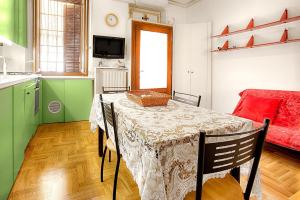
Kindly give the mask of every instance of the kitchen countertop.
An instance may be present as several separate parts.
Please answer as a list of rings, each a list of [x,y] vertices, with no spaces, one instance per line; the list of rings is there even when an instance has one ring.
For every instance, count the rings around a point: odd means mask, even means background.
[[[43,79],[87,79],[92,80],[95,78],[91,76],[39,76]]]
[[[77,79],[82,79],[93,80],[94,78],[95,77],[87,76],[44,76],[37,74],[34,74],[30,75],[8,75],[5,77],[2,75],[0,75],[0,89],[6,88],[11,86],[15,85],[31,80],[38,78],[45,79]]]
[[[39,75],[33,74],[31,75],[8,75],[5,77],[2,75],[0,75],[0,89],[2,89],[8,87],[25,82],[40,77]]]

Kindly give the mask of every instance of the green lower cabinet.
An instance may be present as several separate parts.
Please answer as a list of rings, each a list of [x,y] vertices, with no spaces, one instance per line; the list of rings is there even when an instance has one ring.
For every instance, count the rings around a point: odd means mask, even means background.
[[[41,119],[41,109],[36,115],[34,111],[35,97],[35,81],[29,81],[24,83],[13,86],[13,143],[14,165],[14,180],[16,177],[21,167],[22,163],[24,159],[24,154],[27,146],[29,142],[36,130],[38,126],[41,122],[40,117]],[[42,98],[40,93],[40,103]]]
[[[42,85],[43,83],[43,123],[66,122],[88,120],[92,102],[93,94],[93,80],[73,80],[65,79],[67,80],[48,79],[44,79]]]
[[[14,137],[13,141],[14,149],[14,177],[15,179],[21,166],[24,158],[24,152],[27,145],[27,143],[24,138],[26,137],[25,116],[25,89],[28,83],[25,83],[14,86],[14,92],[13,90],[14,96],[14,118],[13,116],[14,122]]]
[[[7,199],[9,193],[14,181],[13,174],[13,91],[12,87],[4,89],[0,89],[0,200],[4,200]]]
[[[39,92],[39,108],[37,113],[35,113],[35,129],[36,131],[38,127],[42,122],[42,100],[43,94],[42,85],[42,81],[40,81],[40,87],[39,91],[36,92]]]
[[[90,112],[92,102],[93,94],[93,81],[91,80],[65,80],[65,121],[68,122],[75,121],[88,120]]]
[[[35,83],[33,83],[25,87],[25,112],[24,110],[25,118],[25,128],[26,126],[25,133],[25,142],[28,143],[35,132],[36,128],[35,115],[34,111],[35,93]]]
[[[43,108],[42,106],[43,112],[43,123],[65,122],[65,112],[64,108],[65,94],[65,81],[63,80],[43,80]]]

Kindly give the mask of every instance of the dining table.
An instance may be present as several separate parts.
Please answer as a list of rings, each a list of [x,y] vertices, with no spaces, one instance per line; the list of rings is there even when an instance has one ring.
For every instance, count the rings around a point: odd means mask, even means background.
[[[172,100],[165,106],[143,107],[128,99],[125,93],[117,94],[103,94],[103,100],[106,102],[113,102],[117,120],[117,124],[120,152],[139,189],[140,196],[142,200],[182,200],[190,192],[196,190],[197,159],[198,153],[198,144],[200,131],[204,131],[208,134],[224,134],[228,133],[248,131],[252,129],[253,125],[252,121],[229,114],[221,113],[206,108],[193,106]],[[104,128],[100,98],[99,94],[96,94],[93,101],[90,116],[91,129],[94,133],[99,127],[99,141],[100,149],[99,153],[101,157],[103,146],[103,132]],[[256,196],[258,200],[262,199],[262,195],[260,181],[260,173],[258,169],[255,179],[251,195]],[[208,180],[214,178],[223,178],[232,170],[226,170],[218,173],[205,174],[203,178],[203,184]],[[240,166],[240,174],[244,176],[248,176],[252,165],[252,160]],[[223,137],[206,138],[207,143],[227,140]],[[109,130],[109,134],[114,133]]]

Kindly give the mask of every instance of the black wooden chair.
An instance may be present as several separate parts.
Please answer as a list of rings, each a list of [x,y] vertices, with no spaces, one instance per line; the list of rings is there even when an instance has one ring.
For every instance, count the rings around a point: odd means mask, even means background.
[[[103,174],[105,157],[107,149],[110,151],[112,151],[116,152],[117,156],[117,162],[115,172],[114,182],[113,191],[113,200],[117,199],[116,198],[117,181],[121,157],[119,146],[117,127],[116,115],[114,111],[114,104],[112,103],[107,103],[103,102],[103,98],[101,94],[100,95],[101,105],[105,130],[107,141],[106,139],[106,144],[105,146],[101,164],[101,182],[103,182]],[[115,145],[109,136],[109,133],[108,124],[113,127],[112,128],[114,133],[114,137]]]
[[[119,93],[123,93],[129,91],[130,91],[130,86],[126,87],[109,87],[103,86],[102,88],[103,94],[108,94]]]
[[[229,134],[217,135],[208,135],[204,132],[200,132],[199,144],[198,157],[198,161],[196,195],[196,200],[201,200],[202,192],[203,175],[213,173],[220,172],[226,170],[233,169],[231,172],[235,179],[239,182],[239,175],[240,177],[239,169],[240,165],[244,164],[254,158],[253,164],[248,181],[246,189],[243,195],[245,200],[249,200],[255,177],[258,167],[263,147],[264,142],[268,129],[270,121],[269,119],[266,119],[263,126],[257,129],[250,131],[246,132]],[[215,138],[220,137],[225,138],[223,137],[229,138],[233,136],[237,136],[240,138],[222,142],[210,143],[205,143],[205,139],[214,137]]]
[[[109,94],[122,93],[130,91],[130,86],[126,87],[109,87],[103,86],[102,88],[103,94]],[[109,149],[109,162],[111,162],[111,152]]]
[[[183,103],[184,103],[195,106],[199,107],[200,106],[201,96],[192,95],[184,93],[173,91],[173,100]]]

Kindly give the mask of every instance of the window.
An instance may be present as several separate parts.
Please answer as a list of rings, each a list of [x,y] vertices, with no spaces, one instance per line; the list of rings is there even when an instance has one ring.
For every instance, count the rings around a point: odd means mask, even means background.
[[[88,28],[87,26],[88,12],[87,13],[88,5],[88,0],[37,0],[35,4],[35,70],[44,74],[61,74],[66,75],[87,74],[87,60],[88,56],[87,47],[88,36],[87,32]]]

